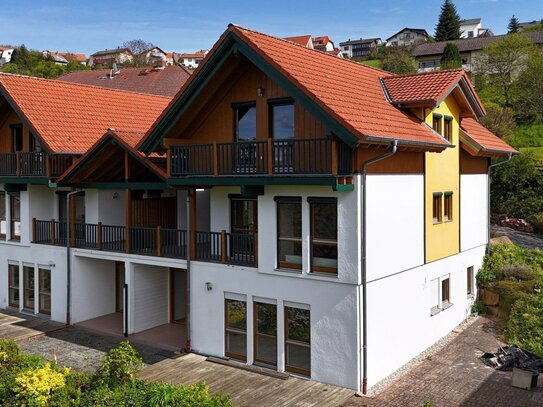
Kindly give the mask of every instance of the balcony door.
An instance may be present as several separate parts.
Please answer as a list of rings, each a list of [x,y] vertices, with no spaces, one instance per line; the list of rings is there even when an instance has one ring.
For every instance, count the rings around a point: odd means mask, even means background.
[[[256,104],[253,100],[249,102],[239,103],[233,104],[235,125],[235,143],[233,151],[233,159],[234,171],[238,173],[246,173],[255,172],[258,167],[259,159],[256,142],[257,125]]]
[[[229,242],[229,250],[231,258],[235,259],[248,261],[254,257],[255,253],[255,237],[257,233],[258,224],[257,213],[257,199],[236,198],[231,198],[231,232]]]
[[[295,150],[295,146],[294,142],[295,136],[295,108],[293,99],[288,98],[286,99],[271,100],[269,103],[269,117],[270,135],[273,140],[273,156],[274,172],[279,173],[289,173],[293,171]]]

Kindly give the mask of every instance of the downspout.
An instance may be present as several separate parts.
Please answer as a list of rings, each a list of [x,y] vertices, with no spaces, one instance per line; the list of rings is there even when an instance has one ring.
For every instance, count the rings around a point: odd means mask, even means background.
[[[81,190],[77,190],[68,193],[66,197],[66,253],[67,275],[67,293],[66,324],[70,326],[71,312],[71,267],[70,246],[70,242],[71,238],[70,235],[71,224],[70,211],[70,200],[71,196],[82,192]]]
[[[487,172],[487,215],[488,219],[487,232],[487,243],[486,254],[490,254],[491,219],[491,170],[495,167],[510,162],[512,158],[512,153],[509,153],[506,159],[502,161],[489,165]]]
[[[365,161],[362,166],[362,204],[363,208],[362,219],[362,238],[361,251],[362,257],[361,261],[362,277],[362,310],[361,315],[363,320],[362,325],[363,334],[362,343],[363,372],[362,385],[362,392],[365,396],[367,393],[367,313],[367,269],[366,265],[367,261],[367,247],[366,230],[367,226],[366,219],[367,210],[366,206],[367,196],[367,188],[366,179],[368,166],[372,164],[390,157],[396,154],[399,141],[395,140],[392,143],[392,150],[384,154]]]
[[[190,307],[190,275],[191,255],[190,257],[191,249],[191,234],[192,232],[190,228],[191,220],[191,194],[189,190],[187,190],[186,205],[187,228],[186,237],[186,271],[187,275],[186,280],[187,280],[186,287],[187,285],[186,293],[187,297],[186,304],[186,332],[187,338],[186,340],[185,351],[190,353],[191,349],[190,312],[191,310]]]

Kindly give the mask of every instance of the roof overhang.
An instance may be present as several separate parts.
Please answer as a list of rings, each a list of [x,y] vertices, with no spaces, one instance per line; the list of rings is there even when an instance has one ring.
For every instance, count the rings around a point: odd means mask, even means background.
[[[481,157],[500,157],[519,154],[517,151],[506,151],[486,148],[469,135],[465,130],[460,127],[459,132],[460,146],[472,156]]]

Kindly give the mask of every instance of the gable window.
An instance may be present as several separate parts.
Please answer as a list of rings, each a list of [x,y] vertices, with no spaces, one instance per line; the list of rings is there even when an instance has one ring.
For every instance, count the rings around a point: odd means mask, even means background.
[[[5,238],[6,234],[6,195],[5,191],[0,191],[0,238]]]
[[[442,221],[442,195],[444,195],[440,192],[436,192],[438,193],[433,193],[433,205],[432,203],[433,223],[436,224],[441,223]]]
[[[450,221],[453,219],[453,193],[451,192],[445,192],[444,195],[443,219],[445,222]]]
[[[10,196],[10,213],[11,217],[10,221],[11,229],[11,237],[10,235],[11,240],[20,240],[20,228],[21,224],[20,213],[20,193],[11,193]]]
[[[225,355],[236,359],[245,361],[247,353],[247,306],[245,301],[230,299],[225,299]]]
[[[18,124],[14,125],[11,125],[12,145],[12,152],[18,152],[23,150],[23,129],[22,124]]]
[[[15,264],[8,264],[8,274],[9,296],[9,306],[19,308],[19,304],[20,299],[19,295],[20,291],[19,286],[19,266]]]
[[[444,129],[443,135],[446,140],[450,142],[452,142],[452,124],[453,118],[449,116],[445,116],[444,121]]]
[[[249,102],[232,104],[234,110],[235,118],[235,135],[236,141],[252,141],[256,140],[256,103],[253,101]]]
[[[310,205],[310,219],[311,237],[310,241],[311,259],[311,270],[314,272],[330,273],[337,274],[338,253],[337,246],[337,198],[307,198]]]
[[[474,268],[475,267],[471,266],[467,268],[467,295],[469,296],[474,294]]]
[[[292,139],[295,137],[294,128],[294,115],[295,117],[294,101],[290,98],[285,99],[269,100],[269,112],[270,134],[273,139]]]
[[[301,198],[297,197],[276,197],[277,207],[277,262],[278,268],[294,269],[301,270],[302,266],[302,219]]]
[[[442,135],[442,115],[438,114],[433,114],[433,122],[432,126],[435,131],[441,135]]]
[[[310,343],[310,310],[285,306],[285,370],[291,372],[301,374],[306,376],[310,376],[310,363],[311,359],[310,354],[311,347]]]

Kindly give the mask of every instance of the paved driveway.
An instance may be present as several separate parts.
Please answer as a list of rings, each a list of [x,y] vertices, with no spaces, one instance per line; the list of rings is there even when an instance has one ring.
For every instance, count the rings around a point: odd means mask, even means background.
[[[355,407],[422,407],[426,401],[430,401],[433,407],[471,406],[476,407],[532,407],[543,406],[543,375],[540,375],[538,388],[530,391],[510,387],[511,372],[499,372],[484,365],[478,357],[485,351],[495,352],[501,342],[498,338],[498,328],[494,322],[484,317],[479,317],[442,350],[437,352],[399,378],[387,388],[373,398],[353,398],[344,406]]]

